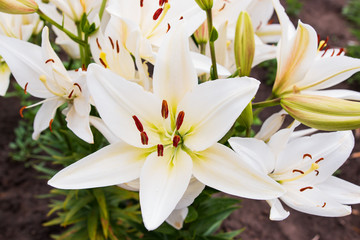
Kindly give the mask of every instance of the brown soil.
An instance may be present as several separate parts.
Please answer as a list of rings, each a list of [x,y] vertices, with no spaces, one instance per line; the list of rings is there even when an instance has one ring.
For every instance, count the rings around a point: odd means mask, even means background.
[[[8,157],[9,149],[8,145],[14,138],[13,130],[19,119],[19,101],[14,98],[0,98],[0,105],[1,112],[0,119],[0,229],[0,240],[45,240],[50,239],[49,235],[59,232],[60,227],[42,227],[42,223],[50,220],[46,215],[48,211],[47,200],[35,198],[40,194],[46,194],[51,189],[43,179],[39,179],[36,171],[30,168],[25,168],[23,163],[13,161]],[[244,240],[254,240],[258,239],[267,240],[307,240],[332,239],[341,240],[360,239],[360,205],[354,205],[352,215],[341,218],[325,218],[308,215],[291,210],[291,214],[289,218],[281,222],[273,222],[268,219],[269,208],[265,201],[258,201],[243,199],[242,208],[237,211],[226,220],[223,228],[229,230],[245,227],[247,229],[241,235]],[[303,0],[304,5],[299,18],[305,23],[311,24],[323,38],[330,36],[330,46],[346,46],[349,40],[356,40],[351,35],[346,23],[341,14],[342,7],[346,4],[346,0]],[[339,177],[354,183],[360,185],[360,157],[349,159],[342,168]],[[259,93],[261,99],[266,97],[270,89],[263,87]],[[360,145],[358,144],[353,152],[360,152]],[[270,112],[260,115],[264,118],[268,116]]]

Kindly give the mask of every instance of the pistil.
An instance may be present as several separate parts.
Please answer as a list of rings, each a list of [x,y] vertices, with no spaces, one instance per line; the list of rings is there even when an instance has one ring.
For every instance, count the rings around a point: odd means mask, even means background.
[[[280,180],[279,182],[281,183],[294,181],[299,179],[318,169],[319,167],[320,166],[316,163],[312,163],[311,167],[308,170],[304,172],[300,170],[296,170],[296,169],[292,172],[300,172],[300,175],[297,176],[289,179]]]

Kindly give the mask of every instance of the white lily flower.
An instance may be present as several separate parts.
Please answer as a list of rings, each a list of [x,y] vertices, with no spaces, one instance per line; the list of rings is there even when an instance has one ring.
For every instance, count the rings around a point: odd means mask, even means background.
[[[43,25],[39,18],[36,14],[18,15],[14,14],[8,14],[0,12],[0,35],[11,37],[26,41],[29,40],[33,33],[36,34],[40,31]],[[4,61],[0,55],[0,96],[4,96],[8,88],[10,81],[10,76],[11,72],[7,65]]]
[[[50,0],[51,4],[52,3],[65,14],[69,17],[75,22],[79,22],[84,14],[90,14],[93,16],[97,14],[100,8],[102,1],[96,0]],[[92,17],[89,18],[92,19]]]
[[[147,229],[152,230],[158,227],[176,208],[187,190],[192,176],[204,184],[230,194],[257,199],[271,199],[283,193],[282,188],[271,179],[255,171],[231,150],[217,142],[229,129],[256,92],[259,82],[250,78],[238,78],[213,81],[198,85],[196,72],[192,64],[186,35],[182,27],[168,34],[159,52],[154,70],[153,93],[146,91],[139,85],[124,79],[114,73],[95,64],[89,65],[88,76],[89,88],[100,115],[109,129],[119,138],[124,141],[112,144],[62,170],[49,181],[50,186],[66,189],[75,189],[97,187],[127,183],[140,178],[140,202],[144,223]]]
[[[320,95],[332,97],[344,97],[356,100],[360,99],[360,94],[354,94],[354,92],[350,92],[346,94],[346,90],[341,90],[341,92],[331,91],[318,91],[320,90],[331,87],[345,80],[360,70],[360,59],[344,56],[342,49],[330,49],[326,48],[327,41],[321,41],[318,44],[318,38],[316,32],[310,25],[304,24],[300,21],[296,30],[294,28],[283,8],[278,0],[273,0],[275,9],[278,15],[282,28],[282,35],[277,55],[278,68],[277,69],[277,74],[272,93],[276,96],[283,96],[290,93],[300,93],[310,95]]]
[[[37,139],[43,130],[51,126],[57,108],[67,102],[68,105],[64,112],[68,126],[75,134],[84,140],[91,143],[93,139],[89,124],[89,115],[90,109],[89,96],[86,85],[86,75],[82,71],[76,72],[67,72],[59,58],[51,47],[48,36],[49,32],[47,27],[45,27],[42,34],[42,47],[27,42],[0,36],[0,53],[4,58],[18,83],[25,91],[38,98],[44,98],[44,100],[31,106],[22,107],[20,114],[26,108],[32,107],[41,104],[42,105],[35,117],[33,138]]]
[[[284,220],[290,213],[285,211],[280,203],[279,199],[293,209],[306,213],[320,216],[337,217],[351,214],[351,207],[344,204],[351,204],[360,203],[360,186],[354,185],[331,175],[346,161],[349,156],[354,145],[354,138],[351,131],[336,132],[328,133],[320,133],[310,136],[292,138],[293,132],[295,126],[289,129],[284,129],[279,131],[273,135],[268,144],[258,139],[235,138],[231,138],[229,142],[233,149],[242,157],[249,156],[252,164],[279,183],[286,189],[286,193],[278,199],[274,199],[267,201],[271,207],[270,219],[275,220]]]

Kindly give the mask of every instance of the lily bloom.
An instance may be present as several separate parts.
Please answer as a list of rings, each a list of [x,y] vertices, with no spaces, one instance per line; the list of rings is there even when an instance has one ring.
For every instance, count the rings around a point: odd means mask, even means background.
[[[335,217],[345,216],[351,214],[351,207],[346,204],[353,204],[360,203],[360,186],[350,183],[332,175],[346,160],[351,153],[354,143],[354,138],[351,131],[324,133],[320,133],[310,136],[306,136],[291,138],[294,135],[293,130],[296,125],[295,123],[291,128],[280,130],[271,137],[267,144],[260,140],[254,138],[250,139],[244,138],[231,138],[229,142],[233,149],[242,157],[247,156],[251,159],[250,162],[253,166],[269,176],[280,184],[286,189],[286,193],[278,198],[267,201],[271,207],[270,216],[270,220],[284,220],[290,213],[284,210],[279,199],[293,209],[306,213],[320,216]]]
[[[188,188],[192,178],[206,185],[227,193],[248,198],[263,199],[271,199],[284,193],[282,187],[267,176],[253,169],[226,146],[217,143],[230,128],[257,91],[259,82],[250,78],[237,78],[212,81],[198,85],[198,78],[190,56],[188,41],[182,25],[178,29],[170,31],[158,53],[153,75],[153,93],[146,91],[138,84],[125,80],[118,75],[96,64],[90,65],[88,72],[88,83],[90,91],[100,115],[107,126],[121,141],[112,144],[82,159],[57,173],[48,183],[52,186],[65,189],[76,189],[98,187],[128,183],[139,178],[140,184],[140,202],[144,223],[147,229],[153,230],[169,217],[176,208]]]
[[[37,139],[42,131],[51,126],[57,108],[66,103],[69,105],[62,111],[66,116],[67,126],[78,136],[84,140],[91,143],[93,142],[93,137],[89,125],[89,115],[90,109],[89,96],[86,85],[86,73],[81,71],[75,72],[73,71],[67,72],[61,61],[52,48],[49,41],[48,28],[44,27],[42,34],[42,47],[27,42],[0,36],[0,54],[5,60],[19,85],[23,88],[25,93],[29,93],[35,97],[45,99],[31,106],[25,106],[20,111],[20,115],[24,109],[42,104],[35,117],[33,138]]]

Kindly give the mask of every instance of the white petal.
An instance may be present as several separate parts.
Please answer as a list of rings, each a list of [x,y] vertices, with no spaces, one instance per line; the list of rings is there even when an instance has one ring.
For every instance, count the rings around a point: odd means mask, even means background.
[[[205,149],[221,139],[232,126],[235,121],[254,96],[260,83],[256,80],[251,78],[243,77],[244,78],[223,79],[214,81],[210,81],[199,85],[186,95],[180,103],[178,107],[178,112],[183,111],[185,114],[184,121],[179,131],[184,138],[184,142],[186,146],[193,150],[200,151]]]
[[[313,186],[307,185],[300,185],[296,186],[290,186],[286,187],[288,191],[282,196],[280,198],[284,203],[295,210],[309,214],[320,216],[331,217],[338,217],[345,216],[351,214],[351,207],[339,203],[334,199],[328,195],[324,192]],[[312,187],[312,189],[307,189],[303,191],[299,190],[307,187]]]
[[[138,178],[132,181],[117,185],[120,187],[130,191],[139,191],[140,187],[140,179]]]
[[[256,133],[255,138],[265,141],[268,141],[273,134],[279,130],[283,123],[285,119],[287,113],[283,110],[279,111],[281,112],[275,113],[265,120],[261,127],[261,128],[257,134]]]
[[[92,131],[91,131],[89,123],[89,115],[85,116],[82,116],[77,113],[74,106],[71,106],[71,107],[66,115],[67,127],[76,135],[83,140],[89,143],[93,143],[94,142],[93,137]]]
[[[252,64],[252,68],[253,67],[265,61],[273,59],[276,57],[276,53],[277,47],[275,46],[265,44],[261,43],[256,43],[255,48],[255,52],[254,59]]]
[[[101,132],[101,133],[106,139],[110,144],[120,141],[120,139],[113,134],[108,127],[107,127],[102,119],[97,117],[91,116],[90,115],[89,120],[90,124],[95,127],[95,128]]]
[[[146,92],[142,87],[135,83],[126,80],[114,73],[95,64],[91,64],[88,69],[88,87],[101,117],[112,132],[117,136],[133,146],[146,147],[153,145],[158,144],[158,134],[156,133],[157,129],[152,129],[153,126],[162,126],[161,107],[161,100],[149,92]],[[149,138],[149,145],[142,145],[141,140],[140,133],[135,124],[133,117],[135,115],[140,120]]]
[[[10,80],[10,78],[11,72],[6,63],[0,63],[0,96],[4,96],[6,93],[9,86]]]
[[[64,189],[79,189],[101,187],[115,185],[131,181],[139,177],[145,159],[148,154],[145,149],[136,148],[121,141],[122,142],[115,143],[105,147],[67,167],[56,174],[53,178],[49,180],[48,184],[54,187]]]
[[[186,191],[179,202],[176,207],[177,210],[182,209],[187,207],[191,205],[197,196],[199,196],[205,187],[205,185],[197,180],[196,178],[192,178]]]
[[[193,173],[196,178],[204,184],[223,192],[237,196],[254,199],[272,199],[278,197],[283,194],[284,190],[280,185],[258,169],[254,169],[230,149],[220,144],[216,143],[215,145],[202,152],[198,152],[196,155],[192,156],[193,160]]]
[[[247,164],[251,166],[255,169],[259,169],[263,173],[267,174],[271,173],[274,169],[275,165],[275,158],[273,153],[267,144],[260,140],[253,138],[247,138],[233,137],[228,140],[230,145],[233,149],[240,157],[243,161],[247,161]]]
[[[256,35],[265,43],[276,43],[280,40],[281,36],[281,25],[279,24],[269,24],[267,25],[263,25],[260,29],[256,31]]]
[[[270,199],[272,200],[267,200],[267,202],[270,206],[271,208],[270,213],[270,217],[269,215],[270,220],[275,221],[280,221],[286,219],[290,214],[290,212],[285,210],[284,209],[281,203],[278,199]]]
[[[188,91],[192,90],[197,84],[197,75],[191,59],[188,40],[184,32],[185,30],[183,25],[179,24],[176,29],[172,29],[167,35],[167,36],[158,52],[154,69],[153,82],[153,87],[154,93],[158,95],[162,99],[167,100],[173,113],[176,112],[176,106]]]
[[[332,176],[330,176],[326,181],[316,186],[319,188],[319,189],[332,197],[337,201],[340,203],[345,204],[356,204],[360,203],[360,186],[354,184],[336,177]]]
[[[34,131],[31,137],[35,140],[39,138],[41,132],[49,127],[50,123],[51,120],[54,119],[55,114],[58,107],[62,105],[65,101],[64,99],[60,98],[55,98],[44,102],[38,111],[35,117],[34,122]]]
[[[198,75],[200,75],[206,73],[210,73],[210,69],[212,65],[211,59],[210,58],[206,56],[195,52],[191,52],[191,56],[193,63],[194,66]],[[218,64],[217,63],[218,75],[223,77],[230,76],[231,74],[226,68]]]
[[[164,222],[175,208],[178,203],[185,192],[189,184],[192,172],[192,161],[188,154],[181,150],[174,152],[172,148],[168,148],[164,150],[164,156],[159,158],[156,151],[148,157],[141,172],[140,179],[140,202],[143,219],[145,226],[148,230],[154,230]]]
[[[174,210],[166,220],[166,222],[172,226],[176,229],[179,230],[182,228],[183,224],[184,221],[188,213],[188,208],[182,208],[184,209]]]
[[[333,89],[329,90],[315,90],[313,91],[309,90],[301,91],[302,94],[309,95],[325,96],[343,99],[351,100],[360,101],[360,93],[356,91],[343,89]]]

